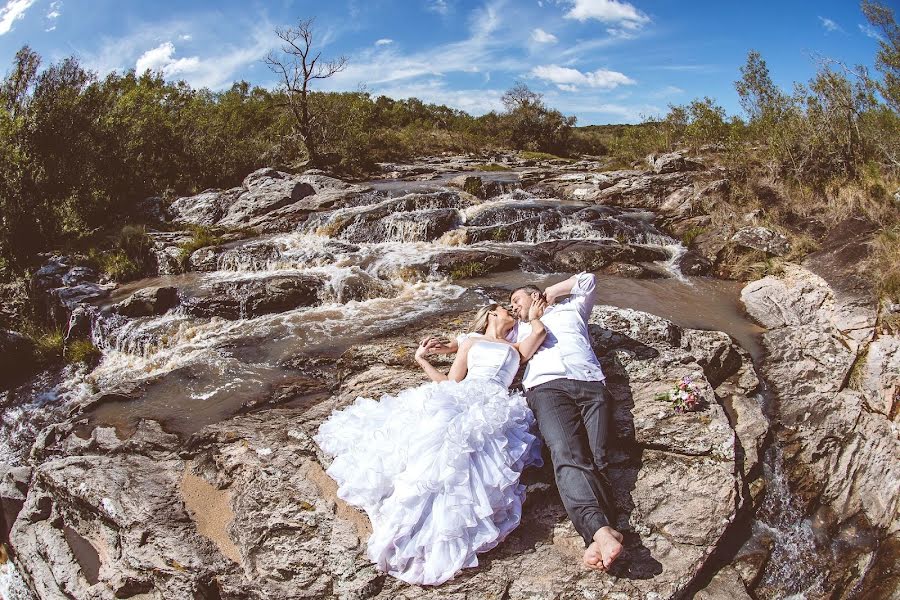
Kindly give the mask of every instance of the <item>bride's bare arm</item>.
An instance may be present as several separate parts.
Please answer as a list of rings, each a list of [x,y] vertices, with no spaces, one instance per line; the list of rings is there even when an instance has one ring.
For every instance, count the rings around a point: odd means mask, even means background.
[[[522,362],[528,361],[540,347],[546,337],[546,330],[544,324],[537,318],[529,322],[533,330],[527,338],[516,344],[514,346],[518,351],[521,357]]]
[[[456,356],[448,374],[446,375],[435,368],[425,357],[430,350],[427,343],[427,340],[423,340],[416,352],[415,356],[416,362],[420,365],[431,380],[437,382],[449,380],[460,381],[465,377],[467,370],[467,355],[472,342],[467,340],[460,344]]]

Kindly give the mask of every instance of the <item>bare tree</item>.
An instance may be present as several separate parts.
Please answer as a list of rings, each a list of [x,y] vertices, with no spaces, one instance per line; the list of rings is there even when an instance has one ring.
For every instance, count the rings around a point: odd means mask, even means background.
[[[321,61],[321,52],[313,49],[313,17],[300,21],[296,27],[276,28],[275,33],[283,42],[280,53],[270,52],[264,60],[269,68],[281,77],[280,87],[286,94],[288,106],[294,118],[294,127],[306,148],[310,164],[317,165],[321,161],[317,146],[316,129],[318,125],[318,116],[311,110],[309,100],[310,84],[315,80],[329,78],[344,69],[347,63],[347,58],[343,56],[331,61]]]

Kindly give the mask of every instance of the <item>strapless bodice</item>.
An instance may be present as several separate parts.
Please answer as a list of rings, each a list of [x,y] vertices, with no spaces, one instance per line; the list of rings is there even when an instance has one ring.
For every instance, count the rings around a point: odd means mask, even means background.
[[[519,367],[519,354],[517,350],[507,343],[489,341],[478,337],[470,336],[473,340],[473,344],[469,350],[467,358],[468,371],[465,379],[492,380],[506,387],[510,386]]]

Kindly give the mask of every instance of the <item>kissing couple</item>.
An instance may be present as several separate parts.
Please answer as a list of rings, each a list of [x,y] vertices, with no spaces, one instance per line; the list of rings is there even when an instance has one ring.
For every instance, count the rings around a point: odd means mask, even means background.
[[[468,333],[450,342],[426,337],[414,357],[432,381],[377,400],[360,397],[351,405],[332,414],[320,427],[314,441],[334,459],[327,472],[338,484],[338,497],[366,511],[373,530],[368,542],[367,555],[382,571],[409,583],[434,586],[452,578],[460,569],[478,566],[477,554],[494,548],[520,523],[526,487],[518,481],[523,468],[542,465],[539,439],[529,431],[535,423],[551,455],[557,486],[568,515],[585,542],[584,563],[590,569],[606,570],[622,551],[623,536],[611,526],[613,501],[607,476],[606,441],[610,415],[610,400],[601,368],[589,342],[588,321],[596,296],[594,275],[582,272],[544,290],[528,285],[511,292],[509,309],[493,302],[478,311]],[[448,373],[441,372],[428,361],[428,354],[457,353]],[[526,396],[508,390],[522,362],[528,362],[522,382]]]

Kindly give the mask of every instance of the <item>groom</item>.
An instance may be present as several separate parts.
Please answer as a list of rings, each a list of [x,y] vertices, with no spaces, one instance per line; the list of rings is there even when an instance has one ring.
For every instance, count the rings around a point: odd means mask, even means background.
[[[550,450],[558,489],[567,512],[576,529],[585,540],[584,563],[591,568],[606,571],[621,552],[623,535],[611,527],[614,504],[606,472],[607,462],[606,443],[610,418],[610,399],[599,362],[590,344],[588,320],[596,299],[595,276],[588,273],[580,273],[547,288],[543,293],[532,284],[513,290],[510,299],[514,313],[521,321],[517,329],[517,342],[525,339],[532,330],[527,321],[531,304],[546,305],[540,318],[547,331],[545,340],[527,364],[523,382],[528,403],[535,416],[542,436]]]

